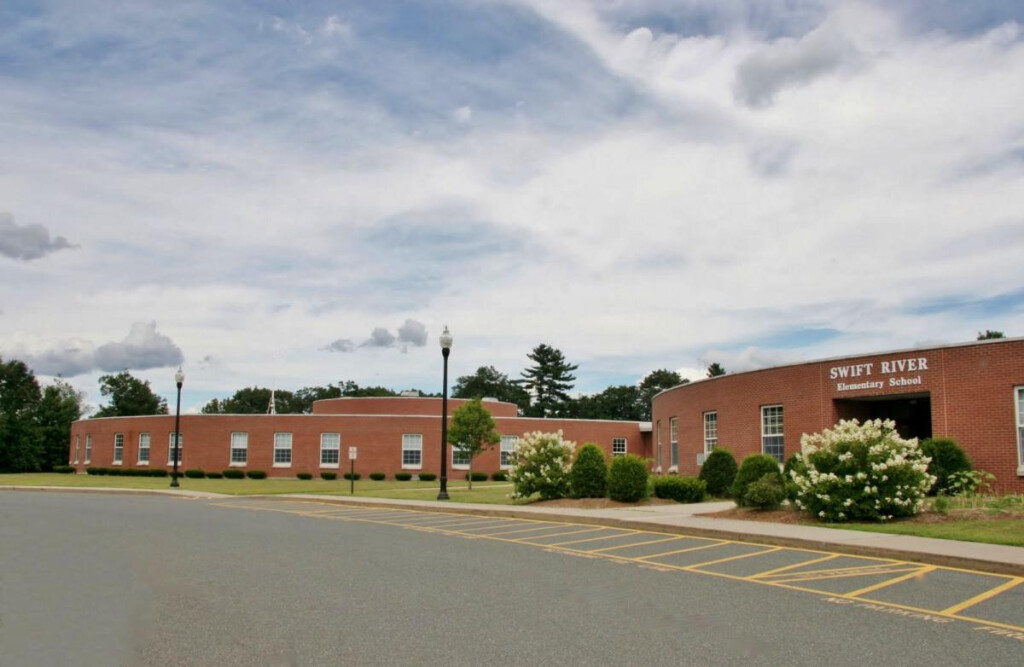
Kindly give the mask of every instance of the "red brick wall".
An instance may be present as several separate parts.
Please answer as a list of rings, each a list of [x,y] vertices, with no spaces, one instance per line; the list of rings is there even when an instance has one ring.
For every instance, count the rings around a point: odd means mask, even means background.
[[[437,398],[407,397],[343,397],[332,399],[324,399],[313,402],[313,414],[351,415],[355,414],[370,415],[441,415],[442,401]],[[515,404],[497,401],[484,401],[484,405],[493,416],[514,417],[518,415],[518,408]],[[449,413],[468,402],[468,399],[456,399],[448,398]]]
[[[694,475],[699,472],[695,456],[703,450],[703,412],[713,410],[718,412],[718,443],[740,459],[750,454],[761,452],[761,405],[783,404],[786,457],[800,450],[800,436],[833,426],[841,415],[834,401],[867,396],[892,396],[927,393],[931,402],[932,437],[952,437],[965,449],[976,468],[995,474],[999,491],[1024,493],[1024,477],[1018,476],[1017,436],[1013,388],[1024,385],[1024,339],[1006,339],[956,346],[889,353],[814,362],[723,376],[676,387],[655,397],[652,408],[654,424],[661,420],[665,467],[669,458],[669,418],[679,417],[679,474]],[[928,369],[883,373],[882,362],[925,358]],[[843,379],[830,377],[832,368],[871,364],[871,375]],[[855,383],[882,381],[882,389],[838,390],[838,382]],[[921,384],[890,387],[889,378],[920,378]]]

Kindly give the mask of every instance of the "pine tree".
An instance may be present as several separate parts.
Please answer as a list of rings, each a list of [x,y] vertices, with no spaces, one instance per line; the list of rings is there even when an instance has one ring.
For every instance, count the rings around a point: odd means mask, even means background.
[[[572,374],[579,366],[567,363],[562,352],[545,344],[540,344],[527,356],[535,364],[521,373],[521,385],[533,394],[532,403],[526,412],[527,416],[541,417],[558,416],[570,399],[568,391],[572,389],[576,378]]]

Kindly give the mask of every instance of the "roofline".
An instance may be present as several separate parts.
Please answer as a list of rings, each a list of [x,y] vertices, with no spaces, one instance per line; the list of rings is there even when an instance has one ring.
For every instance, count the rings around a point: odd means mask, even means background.
[[[1018,342],[1024,342],[1024,337],[1013,337],[981,340],[930,346],[905,348],[823,358],[812,360],[795,362],[737,372],[709,378],[700,378],[690,382],[679,384],[659,392],[652,397],[652,401],[662,394],[683,387],[734,376],[806,365],[818,364],[890,354],[902,354],[914,352],[923,352],[957,348]]]
[[[279,413],[275,414],[259,413],[200,413],[196,414],[182,414],[181,417],[200,418],[233,417],[258,418],[342,418],[355,417],[378,418],[418,418],[441,419],[441,415],[433,414],[419,414],[355,413]],[[650,427],[651,422],[623,420],[543,417],[509,416],[491,416],[496,420],[535,420],[569,422],[635,424],[642,428],[645,423]],[[142,415],[116,416],[80,419],[72,423],[85,423],[116,419],[167,418],[174,418],[176,415],[162,414]]]

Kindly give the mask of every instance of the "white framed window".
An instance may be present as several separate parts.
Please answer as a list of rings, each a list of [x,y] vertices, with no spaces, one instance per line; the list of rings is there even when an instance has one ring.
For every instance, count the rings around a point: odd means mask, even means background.
[[[139,436],[138,459],[138,465],[148,465],[150,461],[150,433],[140,433]]]
[[[514,435],[502,435],[500,441],[500,468],[507,469],[512,467],[515,460],[514,452],[520,436]]]
[[[273,467],[290,467],[292,463],[292,433],[288,432],[274,433],[274,440]]]
[[[88,465],[91,461],[92,445],[92,436],[87,434],[86,439],[85,454],[84,463]]]
[[[325,468],[335,468],[339,467],[340,459],[340,433],[322,433],[320,447],[320,467]]]
[[[168,460],[168,465],[173,465],[175,456],[175,434],[170,432],[169,437]],[[178,436],[177,459],[178,466],[182,464],[184,441],[183,435],[179,433]]]
[[[1018,461],[1017,476],[1024,476],[1024,387],[1015,387],[1017,436],[1018,442]]]
[[[670,420],[670,466],[674,468],[678,468],[678,418],[673,416]]]
[[[247,462],[248,436],[247,432],[232,432],[230,435],[230,447],[229,466],[245,466]]]
[[[113,456],[112,465],[122,465],[123,451],[124,437],[123,433],[115,433],[114,438]]]
[[[73,464],[79,464],[80,442],[80,436],[75,435],[75,448],[74,459]]]
[[[418,469],[422,468],[422,434],[403,434],[402,439],[402,468]]]
[[[660,471],[663,463],[663,458],[662,453],[663,449],[662,442],[662,431],[661,422],[662,421],[658,420],[656,425],[657,437],[657,466]]]
[[[709,411],[704,413],[704,453],[710,453],[718,444],[718,420],[716,411]]]
[[[762,438],[762,452],[767,455],[775,457],[780,464],[784,462],[784,434],[783,405],[778,405],[761,406]]]
[[[471,462],[470,450],[461,444],[454,444],[451,448],[451,462],[453,469],[469,469]]]
[[[612,438],[612,457],[623,456],[627,453],[627,438]]]

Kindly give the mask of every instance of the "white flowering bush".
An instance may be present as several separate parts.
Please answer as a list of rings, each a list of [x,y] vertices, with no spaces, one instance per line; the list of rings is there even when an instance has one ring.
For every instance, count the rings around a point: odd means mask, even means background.
[[[916,514],[922,506],[924,497],[935,481],[935,477],[928,473],[929,458],[922,453],[916,438],[907,440],[900,437],[892,420],[868,420],[862,424],[854,419],[842,421],[832,429],[811,435],[804,434],[801,439],[802,450],[790,471],[790,476],[799,489],[795,505],[823,520],[837,522],[856,520],[865,521],[884,521]]]
[[[537,431],[526,434],[518,440],[513,456],[514,460],[513,466],[509,472],[509,478],[513,485],[512,498],[520,499],[538,494],[542,500],[556,499],[568,496],[570,491],[570,470],[576,443],[563,439],[562,430],[555,433],[545,433]]]

